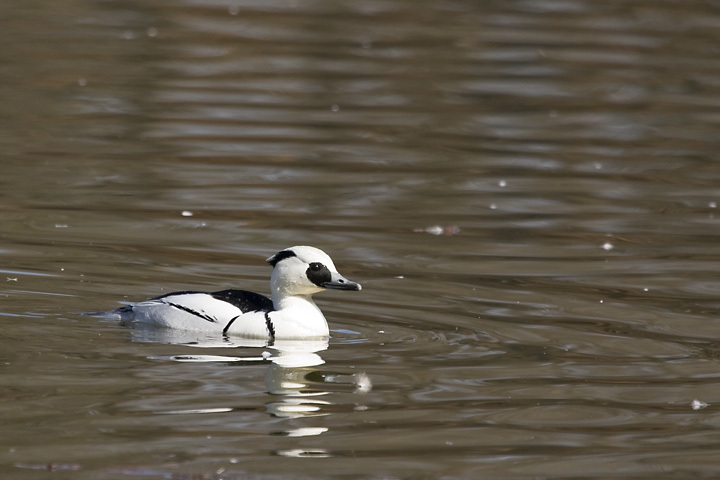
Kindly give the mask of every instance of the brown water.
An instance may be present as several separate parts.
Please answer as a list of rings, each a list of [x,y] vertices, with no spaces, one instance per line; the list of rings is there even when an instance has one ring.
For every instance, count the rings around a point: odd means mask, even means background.
[[[2,2],[0,65],[0,284],[0,470],[10,478],[123,479],[127,478],[344,479],[716,478],[720,476],[720,273],[720,166],[717,159],[720,117],[720,5],[715,2],[594,1],[234,1],[69,2]],[[315,245],[329,252],[344,275],[363,284],[363,292],[327,292],[318,298],[333,331],[329,345],[244,346],[237,341],[130,330],[115,322],[81,315],[175,290],[241,288],[267,293],[270,269],[262,259],[295,243]]]

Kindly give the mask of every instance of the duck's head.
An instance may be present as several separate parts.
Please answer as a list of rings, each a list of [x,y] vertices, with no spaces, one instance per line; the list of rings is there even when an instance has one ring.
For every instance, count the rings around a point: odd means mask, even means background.
[[[302,296],[308,296],[322,291],[326,289],[351,290],[361,291],[361,284],[349,280],[339,274],[331,258],[324,252],[317,248],[309,246],[293,246],[285,249],[268,258],[267,262],[274,267],[271,279],[271,286],[273,297]]]

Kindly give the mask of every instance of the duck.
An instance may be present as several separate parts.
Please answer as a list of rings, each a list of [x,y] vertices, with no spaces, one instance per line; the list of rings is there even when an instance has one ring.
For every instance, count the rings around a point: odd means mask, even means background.
[[[265,260],[273,267],[270,282],[271,297],[244,290],[230,289],[213,292],[181,291],[167,294],[144,301],[125,305],[114,312],[119,315],[123,324],[137,326],[151,326],[179,330],[214,333],[225,336],[232,335],[256,339],[281,340],[325,338],[329,337],[328,324],[322,312],[313,300],[312,296],[328,289],[354,291],[361,291],[361,285],[342,276],[337,270],[332,260],[323,250],[310,246],[294,246],[279,251]]]

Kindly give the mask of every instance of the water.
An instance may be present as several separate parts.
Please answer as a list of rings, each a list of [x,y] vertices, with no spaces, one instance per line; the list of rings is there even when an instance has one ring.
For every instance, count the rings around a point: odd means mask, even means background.
[[[202,2],[75,2],[4,2],[0,135],[0,311],[1,471],[14,478],[120,478],[357,478],[378,479],[431,478],[716,478],[720,395],[718,188],[718,11],[714,3],[542,1]],[[333,330],[329,344],[253,345],[240,341],[126,328],[110,320],[80,315],[180,289],[217,290],[233,287],[268,293],[268,255],[297,243],[326,249],[344,275],[363,284],[362,292],[327,292],[316,297]]]

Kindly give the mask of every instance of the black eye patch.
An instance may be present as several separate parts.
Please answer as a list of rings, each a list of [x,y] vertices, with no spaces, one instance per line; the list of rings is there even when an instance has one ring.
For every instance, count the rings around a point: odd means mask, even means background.
[[[331,281],[331,273],[326,266],[319,262],[312,262],[309,266],[306,273],[307,278],[313,283],[323,288],[325,284]]]

